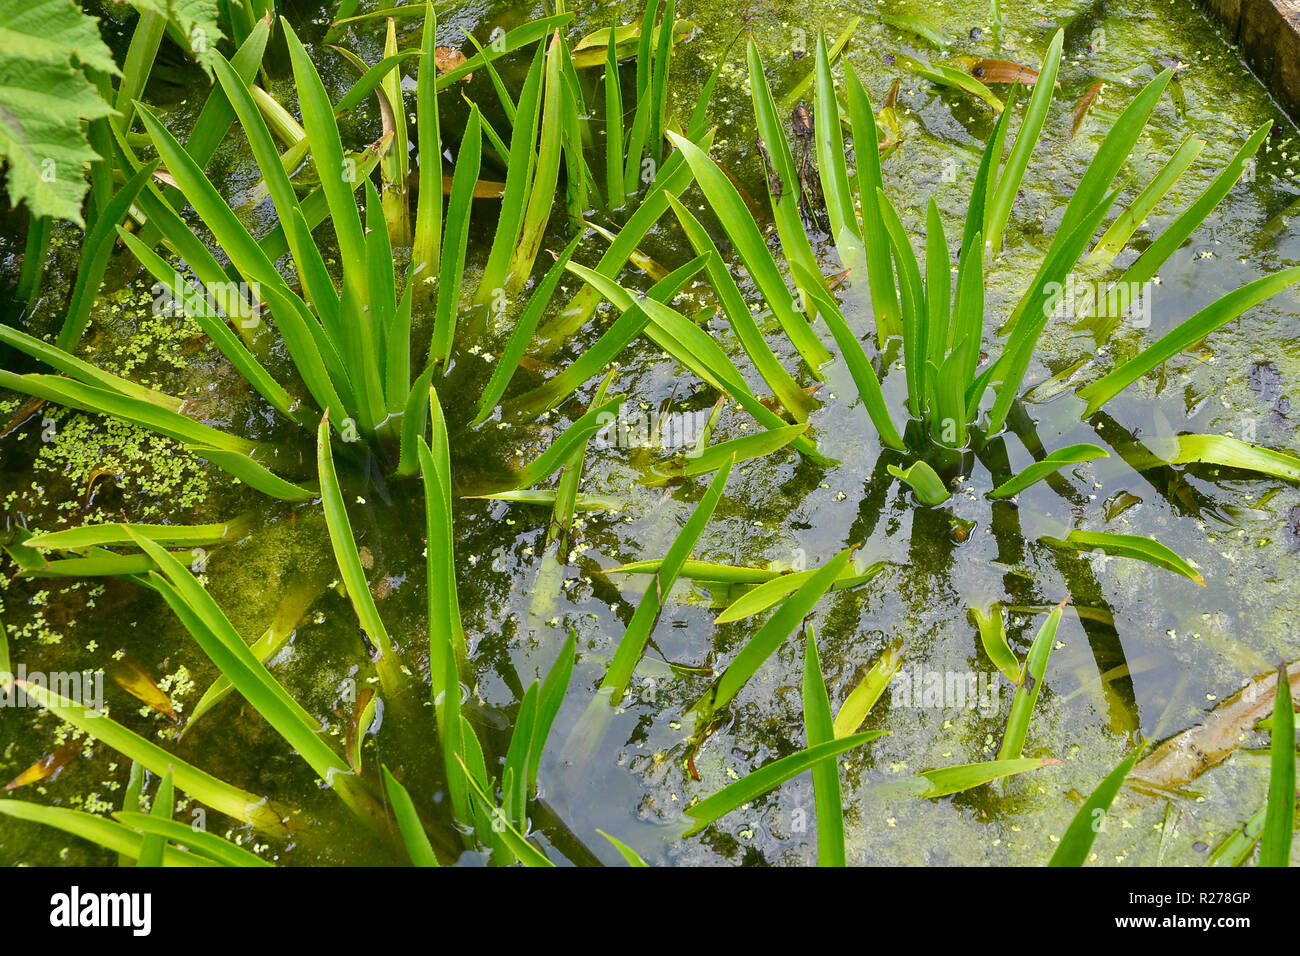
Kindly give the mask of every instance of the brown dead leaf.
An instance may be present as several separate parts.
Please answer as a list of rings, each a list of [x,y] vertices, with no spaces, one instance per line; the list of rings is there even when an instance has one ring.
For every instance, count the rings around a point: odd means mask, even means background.
[[[160,689],[150,675],[138,665],[129,660],[122,660],[115,664],[109,674],[115,682],[130,694],[158,712],[163,714],[175,722],[179,723],[179,719],[168,696]]]
[[[901,86],[901,79],[895,78],[882,104],[881,108],[882,112],[886,110],[896,110],[898,97]]]
[[[1134,783],[1160,790],[1174,789],[1190,782],[1210,768],[1222,762],[1240,745],[1257,722],[1272,713],[1277,674],[1271,673],[1253,681],[1236,694],[1224,701],[1208,714],[1203,722],[1168,739],[1138,764],[1129,776]],[[1287,671],[1293,697],[1300,689],[1300,660],[1287,666]]]
[[[1094,104],[1104,86],[1104,82],[1099,80],[1092,85],[1079,101],[1074,109],[1072,127],[1072,137],[1077,134],[1087,114]]]
[[[551,363],[523,355],[519,361],[518,365],[528,371],[541,372],[546,372],[551,371],[556,367]]]
[[[463,65],[468,60],[462,52],[448,47],[438,46],[434,50],[436,66],[440,74],[446,74]],[[473,73],[463,76],[465,82],[471,81]]]
[[[74,741],[65,744],[45,756],[18,775],[4,787],[6,792],[51,778],[80,754],[82,746],[81,742]]]
[[[374,690],[368,687],[362,689],[359,693],[348,728],[345,744],[345,751],[349,764],[354,772],[360,773],[359,749],[358,742],[360,738],[370,727],[370,721],[366,721],[366,726],[362,728],[361,723],[365,718],[371,701],[374,696]]]
[[[499,199],[504,195],[505,183],[487,180],[477,180],[473,188],[473,197],[477,199]],[[444,195],[450,195],[452,189],[453,177],[444,175],[442,179],[442,186]]]
[[[1038,71],[1028,66],[1007,60],[970,57],[963,57],[960,61],[965,71],[985,84],[1009,84],[1017,82],[1032,87],[1037,81]]]

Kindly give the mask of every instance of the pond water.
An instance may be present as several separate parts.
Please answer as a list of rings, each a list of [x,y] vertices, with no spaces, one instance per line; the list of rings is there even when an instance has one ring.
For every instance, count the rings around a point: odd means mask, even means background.
[[[737,466],[695,557],[748,566],[817,567],[854,542],[861,560],[890,562],[871,582],[826,596],[811,616],[833,707],[890,646],[900,642],[904,669],[863,725],[889,734],[841,757],[849,860],[852,864],[1042,864],[1085,795],[1142,735],[1158,740],[1191,726],[1254,676],[1300,655],[1295,578],[1300,560],[1300,489],[1275,479],[1202,468],[1135,472],[1120,456],[1068,469],[1007,503],[989,502],[990,474],[976,463],[945,507],[922,509],[886,471],[883,450],[842,363],[830,366],[811,420],[829,468],[785,451]],[[1058,27],[1067,31],[1058,93],[1011,218],[1005,252],[991,266],[985,334],[991,339],[1042,258],[1077,179],[1129,98],[1167,65],[1180,67],[1129,164],[1139,189],[1189,133],[1208,141],[1203,153],[1134,239],[1138,249],[1203,189],[1256,126],[1276,124],[1247,176],[1160,273],[1146,327],[1126,322],[1104,343],[1064,322],[1050,324],[1028,385],[1080,364],[1071,383],[1090,381],[1228,290],[1299,260],[1300,137],[1196,8],[1184,0],[1008,4],[997,32],[984,3],[684,0],[677,13],[695,26],[674,57],[673,110],[684,116],[718,57],[727,60],[709,107],[718,131],[713,154],[755,196],[763,190],[739,30],[758,40],[777,98],[809,71],[816,27],[837,35],[855,15],[863,18],[846,52],[878,106],[899,78],[900,145],[883,159],[886,188],[915,237],[932,195],[955,236],[993,115],[983,103],[908,74],[899,55],[933,56],[919,37],[879,23],[879,13],[926,17],[958,37],[949,52],[1038,63]],[[466,696],[489,757],[503,753],[523,689],[555,661],[570,627],[578,634],[577,668],[542,764],[537,834],[554,859],[618,861],[598,828],[633,846],[650,864],[810,864],[817,856],[811,779],[804,774],[692,838],[681,838],[684,805],[805,744],[801,688],[803,639],[792,636],[741,692],[694,758],[698,781],[687,772],[688,708],[764,619],[714,626],[721,596],[678,582],[626,700],[611,712],[596,748],[567,747],[649,578],[608,573],[626,561],[663,556],[707,485],[707,476],[663,489],[642,483],[647,466],[671,450],[592,446],[581,490],[621,499],[620,511],[583,513],[574,556],[562,572],[543,559],[549,508],[463,498],[455,504],[457,583],[475,679]],[[344,736],[351,711],[342,689],[369,676],[356,619],[340,589],[320,506],[271,504],[161,439],[96,417],[46,408],[0,439],[0,489],[7,525],[44,531],[88,521],[209,522],[246,515],[250,534],[207,555],[203,580],[249,642],[277,619],[297,629],[270,667],[305,708]],[[1111,447],[1186,431],[1232,435],[1294,449],[1300,340],[1294,291],[1260,305],[1136,384],[1089,422],[1072,390],[1042,389],[1015,415],[998,449],[1018,472],[1037,449],[1088,441]],[[14,659],[48,671],[136,665],[160,681],[183,716],[217,674],[158,596],[124,581],[20,579],[5,559],[0,604]],[[209,825],[286,864],[388,862],[390,851],[352,833],[340,804],[235,694],[185,731],[107,682],[113,716],[217,776],[301,810],[295,841],[281,845],[219,818]],[[188,398],[187,412],[251,438],[283,440],[308,461],[311,447],[282,429],[195,329],[151,315],[150,283],[127,261],[111,269],[83,348],[88,359]],[[1094,847],[1098,863],[1192,865],[1265,803],[1268,735],[1254,735],[1225,762],[1174,792],[1151,797],[1125,792]],[[349,510],[380,610],[414,680],[428,681],[421,486],[350,468]],[[926,800],[891,785],[923,770],[994,758],[1014,689],[984,655],[968,609],[1006,600],[1012,648],[1025,652],[1046,608],[1070,594],[1024,752],[1062,762],[954,797]],[[492,473],[535,456],[590,400],[598,383],[536,422],[496,416],[475,430],[465,428],[503,332],[492,328],[458,356],[452,384],[439,391],[452,431],[457,490],[470,494]],[[610,391],[628,394],[630,408],[697,422],[717,396],[643,339],[625,352]],[[385,720],[365,744],[366,761],[386,764],[450,828],[432,717]],[[119,806],[129,766],[109,748],[89,744],[59,775],[11,795],[102,812]],[[1155,536],[1199,567],[1206,587],[1142,562],[1057,551],[1039,541],[1074,527]],[[111,856],[64,835],[0,817],[0,863],[106,862]],[[55,747],[67,729],[40,711],[0,711],[0,780],[9,780]],[[453,46],[550,12],[540,4],[441,4],[438,42]],[[213,176],[249,221],[267,229],[273,207],[254,194],[258,172],[237,130],[220,153]],[[202,102],[201,74],[156,79],[148,93],[172,128],[186,129]],[[31,327],[56,329],[77,250],[72,234],[56,236],[52,280]],[[985,700],[903,700],[899,678],[924,684],[926,674],[974,675]],[[323,44],[324,9],[292,14],[337,99],[354,76]],[[592,342],[611,318],[605,305],[572,342],[511,389],[517,395]],[[669,269],[692,258],[668,216],[642,248]],[[571,36],[640,16],[626,1],[579,11]],[[342,41],[370,63],[382,54],[382,31],[363,24]],[[705,322],[757,388],[761,383],[720,317]],[[380,121],[370,106],[347,118],[346,137],[374,140]],[[1073,134],[1073,106],[1098,79],[1105,91]],[[287,66],[272,55],[271,90],[293,108]],[[687,315],[711,305],[703,287],[690,287],[677,307]],[[465,90],[481,104],[495,103],[487,75],[475,75]],[[891,408],[902,409],[905,379],[897,370],[884,380]],[[454,139],[465,112],[445,95],[444,134]],[[713,440],[742,435],[746,416],[727,412]],[[783,335],[767,336],[788,369],[798,359]],[[871,319],[849,291],[845,310],[864,332]],[[0,245],[5,276],[15,272],[22,245]],[[817,248],[827,275],[842,269],[829,242]],[[14,418],[24,399],[0,395],[0,420]],[[527,67],[523,56],[502,67],[508,85]],[[594,262],[605,242],[596,236],[577,255]],[[558,215],[548,248],[565,245]]]

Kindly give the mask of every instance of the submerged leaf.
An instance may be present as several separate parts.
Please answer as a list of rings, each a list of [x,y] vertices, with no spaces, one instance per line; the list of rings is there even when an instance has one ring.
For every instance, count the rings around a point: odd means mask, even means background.
[[[156,711],[168,717],[174,722],[179,722],[179,718],[168,695],[161,690],[151,676],[132,660],[124,659],[115,663],[109,672],[113,680],[126,691]]]
[[[81,753],[83,745],[81,741],[72,741],[57,748],[43,757],[11,780],[3,789],[7,792],[28,785],[52,778]]]
[[[1206,770],[1222,762],[1238,747],[1259,720],[1273,711],[1279,674],[1270,673],[1253,681],[1240,691],[1218,705],[1201,723],[1182,732],[1167,740],[1141,761],[1132,772],[1134,780],[1148,785],[1157,791],[1175,789],[1195,779]],[[1293,696],[1300,688],[1300,662],[1293,662],[1286,669]]]

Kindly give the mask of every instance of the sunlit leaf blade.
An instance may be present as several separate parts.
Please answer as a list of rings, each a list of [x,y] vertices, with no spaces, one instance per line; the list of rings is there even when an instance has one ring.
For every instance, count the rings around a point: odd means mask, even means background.
[[[60,807],[45,806],[12,799],[0,799],[0,814],[16,819],[26,820],[55,828],[104,847],[130,859],[138,859],[144,838],[141,834],[115,821],[83,811]],[[205,858],[170,847],[163,847],[163,866],[214,866],[219,864]]]
[[[262,798],[224,782],[165,751],[160,747],[134,733],[101,713],[82,706],[76,702],[52,693],[41,686],[14,681],[29,698],[55,715],[128,758],[138,762],[160,777],[173,767],[176,784],[181,790],[210,807],[273,834],[285,834],[286,830],[279,813]]]
[[[890,337],[901,333],[898,295],[890,252],[890,242],[877,205],[869,200],[884,186],[879,153],[879,135],[874,111],[863,84],[850,63],[846,68],[848,112],[852,129],[856,162],[856,183],[862,210],[862,229],[865,263],[879,345],[883,346]],[[844,245],[837,233],[836,243]],[[843,342],[840,350],[846,351]]]
[[[739,371],[711,335],[679,313],[650,296],[635,298],[611,279],[571,262],[568,269],[584,279],[622,311],[640,309],[649,321],[643,329],[649,338],[715,389],[727,393],[762,425],[768,429],[784,427],[789,424],[767,408],[752,392]],[[827,461],[806,436],[799,436],[792,443],[801,453],[821,462]]]
[[[1190,464],[1209,464],[1261,473],[1291,481],[1300,481],[1300,458],[1290,454],[1245,442],[1229,436],[1212,434],[1188,434],[1169,437],[1156,436],[1146,440],[1144,449],[1125,450],[1125,463],[1140,470],[1161,465]]]
[[[422,291],[417,298],[423,303],[427,297],[424,284],[438,272],[441,258],[441,238],[443,218],[441,179],[442,175],[439,111],[436,94],[436,18],[433,3],[425,3],[421,46],[421,57],[417,72],[416,104],[418,161],[419,165],[416,215],[412,243],[412,280]]]
[[[807,422],[763,431],[707,446],[699,454],[688,453],[669,462],[653,466],[652,473],[644,479],[644,484],[653,485],[709,473],[730,462],[741,462],[765,456],[785,447],[808,430]]]
[[[460,303],[461,284],[469,235],[470,215],[474,184],[478,178],[481,166],[481,123],[479,110],[475,105],[471,110],[455,165],[451,194],[446,214],[447,226],[443,244],[441,268],[438,283],[434,331],[430,354],[431,361],[445,364],[450,358],[456,327],[456,319]]]
[[[268,867],[273,865],[250,852],[214,834],[162,817],[134,812],[123,811],[115,815],[124,825],[146,834],[146,840],[154,836],[188,848],[192,852],[207,858],[221,865],[237,867]],[[149,865],[142,854],[139,863],[142,867]]]
[[[1105,298],[1097,304],[1098,318],[1110,320],[1105,326],[1113,325],[1120,315],[1121,290],[1143,287],[1156,276],[1159,270],[1224,199],[1245,172],[1253,157],[1269,134],[1273,124],[1266,122],[1257,128],[1199,197],[1171,223],[1116,280]]]
[[[1024,772],[1059,764],[1059,760],[1048,758],[1021,758],[1017,759],[1003,759],[936,769],[922,772],[915,779],[919,788],[918,796],[932,799],[966,791],[998,779]]]
[[[528,488],[551,475],[562,466],[577,445],[588,440],[594,433],[616,418],[625,396],[616,396],[608,401],[592,407],[556,438],[549,448],[533,461],[511,473],[507,483],[508,487],[492,489],[496,491]]]
[[[727,606],[714,621],[715,625],[734,622],[762,612],[773,606],[794,592],[816,573],[816,569],[779,574],[749,590]],[[859,585],[871,580],[887,566],[887,562],[874,562],[861,571],[851,565],[846,566],[832,586],[831,590],[839,590]]]
[[[219,350],[227,357],[245,379],[251,385],[279,411],[287,417],[294,418],[293,399],[248,349],[221,317],[213,315],[203,296],[186,282],[174,268],[130,232],[119,228],[118,233],[124,244],[157,280],[172,290],[173,298],[177,289],[181,291],[185,314],[195,321]]]
[[[997,668],[1012,682],[1018,684],[1020,680],[1021,664],[1008,642],[1005,627],[1005,608],[1000,602],[994,604],[987,612],[973,606],[970,612],[977,626],[983,648]]]
[[[24,332],[0,323],[0,341],[77,380],[91,386],[102,388],[151,403],[174,412],[179,410],[182,404],[180,400],[164,393],[143,386],[101,369]]]
[[[333,107],[317,70],[289,23],[282,16],[281,25],[288,47],[305,130],[311,146],[311,152],[320,175],[321,186],[330,210],[330,219],[339,244],[340,257],[346,274],[360,269],[365,261],[365,243],[361,219],[353,193],[355,177],[348,177],[349,165],[345,158]]]
[[[1294,267],[1254,281],[1224,296],[1197,313],[1138,354],[1097,381],[1080,389],[1077,394],[1088,403],[1083,417],[1089,417],[1136,380],[1166,361],[1200,341],[1215,330],[1300,280],[1300,267]]]
[[[740,690],[798,626],[846,568],[855,549],[851,547],[843,550],[807,579],[778,609],[750,639],[709,690],[690,708],[698,714],[698,726],[704,727],[715,714],[727,706]]]
[[[818,313],[830,329],[869,416],[885,445],[902,451],[906,447],[893,422],[884,397],[880,381],[870,360],[831,294],[809,279],[804,286],[812,290],[807,294],[816,303]],[[792,271],[798,274],[802,267],[792,262]]]
[[[425,439],[429,421],[427,401],[433,376],[438,368],[430,363],[413,383],[403,407],[399,437],[399,459],[397,473],[401,478],[415,475],[419,468],[417,442]]]
[[[833,728],[834,738],[842,738],[858,731],[864,721],[902,664],[902,638],[897,638],[885,650],[846,698],[835,717]]]
[[[334,555],[350,601],[363,630],[377,649],[379,656],[375,663],[388,701],[395,702],[406,693],[397,662],[395,649],[371,594],[354,536],[336,471],[331,448],[328,415],[322,417],[317,436],[317,461],[321,484],[321,499]]]
[[[827,47],[824,33],[818,30],[815,66],[815,86],[816,100],[814,112],[817,164],[831,227],[831,235],[838,238],[846,231],[860,240],[861,235],[850,187],[838,105],[831,69],[831,60]]]
[[[1148,215],[1169,191],[1205,147],[1206,141],[1189,134],[1174,154],[1144,189],[1111,224],[1088,256],[1088,262],[1109,264],[1123,249],[1136,230],[1145,222]]]
[[[997,179],[991,203],[986,209],[984,234],[991,250],[995,254],[1001,250],[1003,234],[1032,153],[1038,141],[1050,106],[1064,41],[1064,30],[1057,30],[1044,58],[1040,73],[1010,154]]]
[[[698,581],[738,584],[762,583],[786,575],[788,571],[772,569],[747,567],[694,560],[687,560],[682,566],[678,576]],[[662,558],[632,562],[613,569],[608,573],[623,573],[652,574],[657,573],[663,564]]]
[[[1240,866],[1249,858],[1258,842],[1266,821],[1267,807],[1263,807],[1249,818],[1243,826],[1232,833],[1226,838],[1212,851],[1207,862],[1208,866]]]
[[[905,55],[897,57],[907,69],[937,85],[959,90],[984,101],[997,113],[1002,113],[1005,104],[984,84],[966,72],[948,67],[921,62]]]
[[[695,216],[671,194],[665,194],[666,199],[674,211],[696,253],[704,257],[710,281],[737,338],[764,380],[797,422],[805,422],[814,403],[793,378],[781,365],[762,335],[750,309],[711,238]]]
[[[616,838],[602,830],[597,829],[597,832],[613,845],[630,867],[648,867],[648,865],[635,850]]]
[[[466,778],[471,790],[483,809],[492,819],[492,829],[521,863],[527,867],[550,867],[554,865],[519,831],[502,808],[498,807],[485,791],[473,772],[466,767]],[[464,760],[461,767],[465,767]]]
[[[276,499],[294,502],[308,501],[316,497],[316,492],[286,480],[274,474],[247,455],[227,449],[187,443],[186,450],[208,460],[253,489]]]
[[[463,62],[438,75],[436,85],[439,91],[447,88],[476,70],[482,68],[487,60],[495,60],[516,50],[545,39],[562,30],[574,17],[572,11],[529,21],[505,33],[498,42],[490,43],[483,53],[468,58]]]
[[[150,812],[151,818],[160,822],[170,822],[174,812],[175,798],[173,772],[170,766],[160,781]],[[137,863],[139,867],[154,868],[162,866],[163,852],[166,845],[166,838],[156,831],[142,830],[146,834]],[[130,821],[126,819],[125,823],[130,826]]]
[[[487,419],[500,401],[526,352],[539,322],[566,269],[567,265],[582,239],[581,235],[574,237],[556,260],[531,296],[527,305],[515,324],[500,360],[495,363],[491,377],[480,398],[471,426],[476,426]]]
[[[216,447],[247,455],[258,449],[255,443],[221,431],[147,401],[57,376],[36,374],[18,375],[0,368],[0,386],[85,411],[111,415],[182,442]]]
[[[513,242],[508,274],[501,277],[507,293],[517,292],[528,281],[536,257],[540,250],[556,192],[562,148],[563,79],[561,73],[561,39],[557,31],[552,39],[546,54],[538,151],[526,206],[520,223],[517,242]],[[508,176],[506,202],[510,202],[510,184]],[[484,287],[480,286],[479,300],[484,301]],[[516,132],[525,127],[527,123],[516,123]],[[515,162],[512,146],[511,164]],[[484,286],[489,279],[485,273]],[[521,96],[521,112],[524,104]]]
[[[756,224],[735,187],[713,160],[694,144],[669,130],[667,134],[684,157],[711,206],[722,222],[739,255],[789,338],[814,373],[831,357],[814,335],[807,319],[798,309]]]

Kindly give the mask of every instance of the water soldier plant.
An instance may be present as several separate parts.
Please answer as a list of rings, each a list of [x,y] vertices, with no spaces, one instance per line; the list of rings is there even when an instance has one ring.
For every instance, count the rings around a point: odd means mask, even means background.
[[[324,39],[357,77],[338,101],[328,92],[320,51],[263,3],[222,3],[227,43],[192,52],[214,81],[184,143],[164,113],[142,101],[153,51],[172,27],[159,12],[140,17],[110,112],[93,115],[89,214],[69,309],[53,344],[16,326],[0,325],[0,342],[59,374],[0,370],[0,388],[124,421],[171,439],[297,515],[319,507],[337,591],[347,599],[359,691],[346,700],[345,734],[332,733],[277,677],[275,661],[326,582],[291,593],[261,638],[249,642],[208,589],[194,549],[232,547],[250,533],[247,517],[206,524],[89,523],[36,534],[18,527],[0,544],[26,578],[123,580],[161,599],[217,675],[181,729],[218,720],[217,704],[234,690],[329,795],[311,808],[205,770],[115,719],[9,671],[10,645],[0,625],[0,685],[132,762],[130,783],[114,816],[5,798],[0,814],[71,832],[139,865],[266,865],[265,845],[331,838],[305,821],[342,821],[348,840],[384,858],[437,867],[469,856],[497,865],[596,862],[598,856],[546,798],[547,753],[579,775],[644,674],[656,627],[687,586],[709,595],[714,625],[748,627],[715,667],[669,664],[687,694],[677,765],[698,781],[697,754],[797,632],[802,740],[680,811],[672,835],[690,838],[806,771],[812,776],[819,865],[847,863],[841,757],[887,733],[864,727],[912,649],[910,634],[891,635],[836,710],[811,617],[829,598],[900,571],[864,546],[881,511],[844,529],[832,558],[813,568],[700,559],[743,464],[790,448],[810,474],[837,470],[813,428],[830,362],[843,362],[882,449],[863,471],[878,498],[896,478],[918,518],[913,534],[946,528],[958,545],[971,527],[950,510],[955,487],[982,464],[990,510],[1014,517],[1022,493],[1042,482],[1071,503],[1061,470],[1115,455],[1136,472],[1206,463],[1300,482],[1300,458],[1224,436],[1193,433],[1144,443],[1102,412],[1110,401],[1163,363],[1300,279],[1292,267],[1230,292],[1076,392],[1096,440],[1049,450],[1037,441],[1025,387],[1068,283],[1087,270],[1108,280],[1082,325],[1106,342],[1142,287],[1221,203],[1268,132],[1260,127],[1200,195],[1122,270],[1111,265],[1197,155],[1187,143],[1117,216],[1130,184],[1121,175],[1173,75],[1167,69],[1128,102],[1078,183],[1039,265],[1023,268],[1016,300],[1002,315],[989,309],[990,271],[1002,255],[1031,160],[1049,119],[1065,36],[1054,35],[1039,70],[975,78],[952,68],[906,63],[918,76],[977,97],[999,113],[971,186],[958,246],[931,198],[920,254],[885,186],[883,158],[898,140],[893,102],[878,115],[851,64],[838,90],[833,75],[858,19],[831,44],[819,33],[809,75],[777,100],[754,40],[745,49],[756,141],[775,237],[715,150],[708,107],[724,65],[716,64],[686,117],[669,96],[675,46],[692,31],[671,0],[648,0],[642,18],[570,41],[565,5],[450,57],[431,2],[365,12],[344,1]],[[618,581],[645,582],[579,719],[559,749],[551,736],[567,698],[591,691],[572,678],[589,647],[552,613],[578,555],[579,512],[623,509],[624,497],[583,493],[592,443],[617,423],[619,361],[640,340],[700,382],[706,423],[688,452],[637,466],[643,487],[689,489],[695,504],[654,552],[599,574],[618,605]],[[139,265],[170,294],[257,398],[245,432],[205,422],[188,402],[86,360],[90,308],[111,265]],[[453,522],[462,497],[549,510],[523,631],[549,658],[530,682],[511,674],[509,707],[479,697],[480,665],[460,607],[465,554]],[[1061,763],[1027,744],[1059,628],[1087,562],[1061,562],[1066,585],[1042,605],[970,608],[983,653],[1015,689],[988,759],[911,771],[880,787],[905,799],[937,799]],[[358,531],[369,487],[409,494],[423,516],[424,629],[385,607]],[[1286,667],[1276,676],[1268,805],[1215,853],[1239,861],[1261,845],[1261,864],[1285,865],[1294,824],[1294,732]],[[1203,585],[1202,571],[1153,537],[1061,526],[1037,537],[1049,550],[1134,558]],[[1140,747],[1103,779],[1059,841],[1053,865],[1083,865],[1093,846],[1092,814],[1107,811],[1138,763]],[[233,127],[257,166],[253,195],[270,201],[274,224],[260,231],[210,165]],[[489,427],[530,442],[562,405],[570,421],[531,460],[481,465],[472,440]],[[241,839],[194,832],[176,820],[179,792],[236,822]],[[49,222],[33,219],[21,294],[36,296]],[[265,54],[278,25],[292,90],[277,99]],[[680,263],[645,254],[645,239],[665,226],[685,241]],[[1007,636],[1010,613],[1043,617],[1022,655]],[[372,64],[343,44],[382,27],[382,52]],[[359,141],[350,115],[374,102],[380,137]],[[913,17],[887,21],[943,47],[952,38]],[[167,699],[146,675],[130,692],[160,712]],[[739,413],[750,433],[714,441],[723,413]],[[485,74],[496,102],[475,102],[460,81]],[[1006,445],[1014,434],[1034,463],[1013,474]],[[629,866],[646,865],[634,847],[598,830]],[[399,25],[414,20],[419,40],[404,47]],[[384,749],[362,746],[388,720]],[[414,69],[414,113],[404,89]]]
[[[988,314],[984,271],[998,253],[1035,146],[1046,122],[1065,37],[1059,31],[1052,40],[1008,153],[1008,131],[1019,88],[1017,75],[975,175],[959,247],[954,257],[935,200],[929,201],[924,258],[919,259],[883,184],[876,115],[852,66],[846,67],[847,108],[840,105],[824,35],[817,40],[814,99],[817,170],[829,232],[845,272],[832,285],[813,251],[806,185],[754,42],[748,48],[750,90],[771,209],[793,292],[754,216],[731,177],[697,145],[669,132],[747,274],[814,378],[830,356],[815,335],[817,317],[828,327],[881,441],[886,473],[907,485],[919,506],[941,507],[953,496],[948,482],[980,459],[995,478],[988,499],[1008,500],[1067,466],[1111,456],[1105,446],[1085,442],[1048,452],[1034,440],[1024,442],[1036,461],[1014,476],[1006,469],[1005,430],[1013,410],[1020,412],[1024,380],[1047,322],[1059,315],[1060,296],[1127,184],[1114,184],[1172,75],[1167,69],[1135,96],[1116,121],[1074,191],[1041,263],[1004,321]],[[620,703],[665,597],[680,575],[707,592],[738,588],[743,595],[714,620],[719,625],[779,604],[779,610],[752,635],[692,709],[697,719],[685,762],[694,773],[694,754],[725,707],[795,630],[829,589],[868,581],[883,566],[852,567],[853,545],[820,569],[794,573],[687,561],[721,491],[713,487],[664,559],[637,562],[617,570],[654,575],[602,684],[612,706]],[[1079,392],[1090,419],[1128,385],[1300,278],[1300,268],[1289,268],[1230,292]],[[708,259],[708,278],[744,349],[793,422],[806,422],[812,402],[767,347],[723,258],[696,216],[674,197],[668,200],[695,252]],[[1089,322],[1113,325],[1132,303],[1123,290],[1146,283],[1226,195],[1266,136],[1268,124],[1258,128],[1214,181],[1097,299]],[[1185,435],[1149,451],[1130,435],[1115,451],[1137,471],[1170,464],[1209,463],[1294,480],[1300,479],[1300,458],[1221,435]],[[997,760],[987,765],[1008,771],[1020,754],[1064,602],[1049,614],[1021,668],[1001,632],[1002,624],[974,610],[987,646],[1018,688]],[[1152,537],[1061,528],[1060,536],[1043,535],[1043,543],[1061,550],[1135,558],[1204,584],[1200,571]],[[1093,249],[1093,256],[1109,264],[1153,206],[1150,186],[1113,223]],[[849,321],[833,290],[846,278],[867,288],[876,349],[863,345],[862,323]],[[906,379],[903,429],[886,399],[878,367],[892,367],[899,356]],[[568,266],[622,310],[630,307],[630,294],[575,264]],[[684,320],[659,303],[639,301],[640,307],[667,322]],[[599,734],[600,715],[590,710],[588,735]],[[1036,438],[1023,425],[1012,430],[1023,439]],[[845,147],[845,126],[852,132],[852,154]],[[971,785],[985,780],[973,764]],[[863,686],[882,680],[874,668]]]

